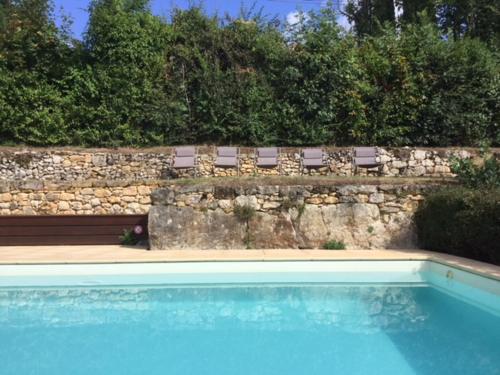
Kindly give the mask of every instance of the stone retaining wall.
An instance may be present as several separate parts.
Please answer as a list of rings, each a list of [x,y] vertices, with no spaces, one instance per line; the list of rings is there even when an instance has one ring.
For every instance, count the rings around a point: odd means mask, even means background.
[[[60,181],[78,181],[92,179],[117,180],[158,179],[165,173],[165,169],[170,165],[170,155],[159,152],[154,152],[100,151],[36,150],[14,151],[0,151],[0,180],[30,180],[34,179]]]
[[[185,185],[163,180],[95,180],[60,182],[38,180],[22,181],[0,181],[0,215],[46,215],[149,214],[151,249],[219,249],[252,247],[257,248],[321,248],[329,240],[343,241],[349,248],[379,248],[412,247],[414,240],[412,217],[418,205],[429,191],[440,187],[447,182],[428,179],[402,179],[374,178],[334,179],[307,177],[303,178],[269,178],[233,180],[221,185],[220,179],[211,184],[211,180],[193,185]],[[241,217],[241,207],[245,207],[251,214],[247,221]]]
[[[32,181],[0,182],[0,215],[90,215],[113,214],[144,214],[148,212],[151,202],[150,195],[152,190],[162,185],[162,181],[149,180],[145,181],[109,181],[98,180],[94,181],[88,181],[61,183],[56,183],[44,181]]]
[[[92,179],[112,180],[165,179],[194,176],[195,170],[176,171],[171,169],[172,153],[171,148],[145,150],[141,151],[127,150],[40,149],[26,150],[0,148],[0,180],[27,180],[78,181]],[[230,176],[281,175],[294,176],[302,173],[312,175],[328,175],[349,176],[353,174],[352,161],[352,148],[325,148],[327,165],[323,168],[302,171],[300,165],[300,149],[282,148],[280,168],[266,169],[255,167],[254,148],[241,148],[240,169],[214,168],[214,147],[200,147],[196,175],[201,176]],[[479,150],[396,148],[379,148],[379,157],[382,167],[370,170],[358,169],[358,175],[450,177],[450,157],[475,157]]]
[[[257,248],[318,248],[331,240],[342,241],[350,248],[384,248],[411,247],[414,242],[412,219],[413,214],[427,192],[439,186],[435,184],[408,184],[344,185],[333,184],[322,186],[267,186],[245,187],[209,186],[169,186],[154,191],[152,196],[153,204],[149,213],[150,249],[228,249],[252,247]],[[242,206],[251,217],[247,220],[242,217]]]

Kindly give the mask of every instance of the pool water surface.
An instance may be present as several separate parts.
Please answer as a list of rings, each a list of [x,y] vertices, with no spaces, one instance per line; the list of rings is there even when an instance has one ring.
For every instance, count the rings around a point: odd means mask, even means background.
[[[430,374],[500,374],[500,315],[460,299],[426,283],[402,283],[398,284],[368,283],[357,284],[329,283],[303,284],[283,284],[177,285],[88,287],[0,288],[0,371],[1,375],[106,374],[214,374],[287,374]]]

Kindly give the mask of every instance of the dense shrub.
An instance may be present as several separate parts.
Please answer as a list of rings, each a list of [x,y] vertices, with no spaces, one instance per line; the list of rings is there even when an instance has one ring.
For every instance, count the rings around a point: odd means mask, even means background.
[[[323,245],[323,249],[330,250],[345,250],[346,248],[346,247],[343,241],[331,240],[330,240]]]
[[[455,188],[440,191],[430,195],[419,208],[415,215],[415,221],[417,230],[419,245],[423,248],[484,261],[500,265],[500,189],[482,190],[475,190],[463,188]]]
[[[480,189],[490,189],[495,188],[500,189],[500,162],[493,154],[485,157],[476,164],[472,159],[468,159],[460,158],[453,161],[452,166],[452,171],[457,174],[457,177],[460,183],[466,187]]]
[[[66,23],[58,28],[52,13],[51,0],[14,0],[0,3],[0,144],[111,146],[130,145],[135,146],[198,143],[264,145],[373,144],[385,145],[474,146],[483,144],[500,145],[500,69],[496,45],[465,36],[445,37],[435,20],[420,19],[416,12],[397,29],[393,24],[378,24],[376,32],[359,35],[340,29],[332,6],[302,16],[297,24],[281,27],[257,13],[233,19],[207,16],[200,7],[175,11],[169,20],[151,14],[148,0],[92,0],[89,9],[89,22],[83,41],[74,40],[68,35]]]

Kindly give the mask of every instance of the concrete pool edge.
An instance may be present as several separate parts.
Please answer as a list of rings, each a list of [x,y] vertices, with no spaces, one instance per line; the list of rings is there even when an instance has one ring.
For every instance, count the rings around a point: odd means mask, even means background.
[[[446,254],[422,250],[407,249],[391,250],[301,250],[292,249],[254,250],[190,250],[168,251],[148,251],[144,248],[116,246],[41,246],[39,247],[0,247],[0,265],[26,265],[105,264],[156,263],[188,263],[211,262],[287,262],[308,261],[312,262],[325,261],[430,261],[495,280],[500,281],[500,267],[490,264]]]

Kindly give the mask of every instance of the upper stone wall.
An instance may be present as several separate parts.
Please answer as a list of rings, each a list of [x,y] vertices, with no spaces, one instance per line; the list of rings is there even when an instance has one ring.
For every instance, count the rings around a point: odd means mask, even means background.
[[[92,179],[112,180],[167,179],[194,176],[195,170],[176,171],[171,169],[172,157],[172,148],[163,148],[146,150],[60,149],[24,149],[0,148],[0,180],[31,180],[76,181]],[[214,176],[235,176],[278,175],[295,176],[303,173],[309,175],[325,175],[350,176],[354,174],[351,148],[323,148],[327,154],[327,164],[324,168],[301,171],[300,164],[300,148],[281,148],[280,168],[256,168],[254,148],[241,148],[239,172],[235,169],[214,168],[215,147],[199,147],[197,176],[205,177]],[[359,169],[355,175],[406,176],[446,177],[452,176],[450,169],[450,157],[476,157],[480,152],[476,149],[434,149],[412,148],[379,148],[379,158],[382,165],[380,169]]]
[[[29,180],[78,181],[91,179],[118,180],[158,179],[170,164],[170,154],[159,152],[141,152],[98,150],[82,151],[64,150],[30,150],[16,151],[0,149],[0,179],[7,180]]]

